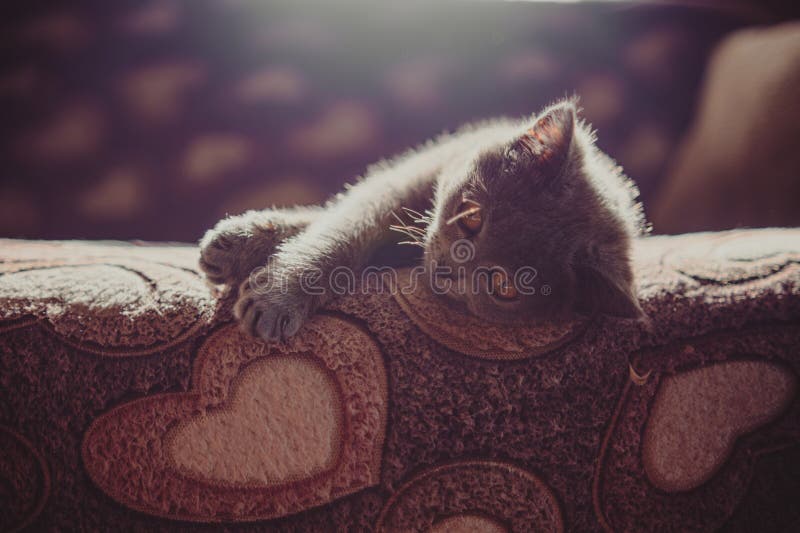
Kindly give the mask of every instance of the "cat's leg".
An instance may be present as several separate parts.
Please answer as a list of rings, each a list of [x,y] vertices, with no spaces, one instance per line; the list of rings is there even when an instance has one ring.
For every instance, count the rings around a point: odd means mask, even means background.
[[[335,272],[356,272],[365,266],[374,252],[383,244],[398,239],[398,235],[391,230],[390,225],[398,223],[394,216],[405,207],[421,212],[430,207],[439,160],[410,160],[391,168],[382,169],[349,188],[326,207],[324,214],[295,237],[285,241],[272,258],[265,273],[263,285],[256,279],[245,280],[240,287],[238,300],[233,308],[234,314],[245,331],[269,341],[282,340],[295,334],[308,317],[333,296],[331,281]]]
[[[245,331],[269,341],[285,339],[295,334],[306,320],[335,294],[332,284],[336,273],[348,269],[352,273],[362,269],[381,246],[398,238],[390,226],[397,223],[396,214],[410,208],[421,213],[431,207],[436,186],[444,167],[452,165],[458,168],[459,158],[474,151],[476,144],[485,133],[482,129],[467,129],[453,136],[444,136],[396,159],[371,167],[363,179],[349,187],[327,204],[322,215],[296,236],[284,241],[271,259],[263,277],[246,280],[240,285],[239,298],[232,310]],[[424,240],[424,232],[408,238],[420,241]]]
[[[200,255],[199,264],[209,282],[216,285],[224,284],[236,286],[248,277],[253,270],[264,265],[280,243],[302,231],[323,211],[322,207],[310,206],[281,209],[270,209],[258,211],[249,211],[241,215],[228,217],[218,222],[214,228],[208,230],[200,242]]]

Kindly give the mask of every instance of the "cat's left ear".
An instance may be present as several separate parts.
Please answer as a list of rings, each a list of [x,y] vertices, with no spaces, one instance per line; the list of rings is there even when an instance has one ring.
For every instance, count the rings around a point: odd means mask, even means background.
[[[518,140],[519,146],[533,158],[533,163],[541,170],[549,175],[557,174],[565,164],[572,143],[575,129],[576,111],[573,102],[562,102],[544,110],[534,123]]]

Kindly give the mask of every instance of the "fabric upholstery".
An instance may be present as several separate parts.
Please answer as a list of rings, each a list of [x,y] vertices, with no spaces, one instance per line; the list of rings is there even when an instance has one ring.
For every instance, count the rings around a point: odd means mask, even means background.
[[[800,229],[765,229],[646,238],[635,245],[639,297],[649,323],[594,317],[561,324],[490,325],[449,308],[421,287],[405,292],[406,270],[335,300],[286,344],[268,344],[244,335],[231,319],[231,295],[216,299],[198,274],[196,247],[172,244],[0,240],[0,530],[210,530],[223,522],[244,531],[455,531],[482,528],[487,531],[691,531],[730,530],[789,531],[800,522],[795,499],[800,482]]]

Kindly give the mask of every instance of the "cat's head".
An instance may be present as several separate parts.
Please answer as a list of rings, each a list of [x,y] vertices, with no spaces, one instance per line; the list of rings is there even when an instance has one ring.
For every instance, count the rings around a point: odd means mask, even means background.
[[[636,297],[630,261],[630,239],[644,228],[641,207],[635,201],[638,191],[613,162],[595,147],[592,133],[578,118],[574,101],[564,101],[551,106],[530,120],[486,129],[484,134],[473,136],[474,142],[443,168],[425,241],[425,265],[435,289],[460,302],[474,314],[488,320],[512,321],[538,317],[561,318],[576,312],[584,314],[598,313],[631,318],[643,316]]]

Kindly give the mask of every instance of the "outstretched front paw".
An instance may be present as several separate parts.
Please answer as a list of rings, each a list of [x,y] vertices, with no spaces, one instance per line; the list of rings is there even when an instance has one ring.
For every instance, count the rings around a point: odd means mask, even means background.
[[[209,282],[216,285],[229,283],[233,280],[236,269],[236,256],[246,237],[230,232],[223,232],[214,228],[206,233],[200,244],[200,256],[199,265]]]
[[[277,286],[271,287],[261,286],[257,281],[258,276],[253,276],[242,283],[239,290],[239,298],[234,307],[234,314],[245,331],[254,336],[260,337],[266,341],[273,341],[284,340],[296,333],[308,318],[315,311],[315,298],[296,287]]]
[[[200,255],[199,264],[209,282],[216,285],[235,285],[247,277],[253,269],[266,263],[267,258],[273,253],[276,245],[275,228],[270,224],[259,224],[251,212],[240,216],[227,218],[221,221],[212,229],[207,232],[200,242]]]

